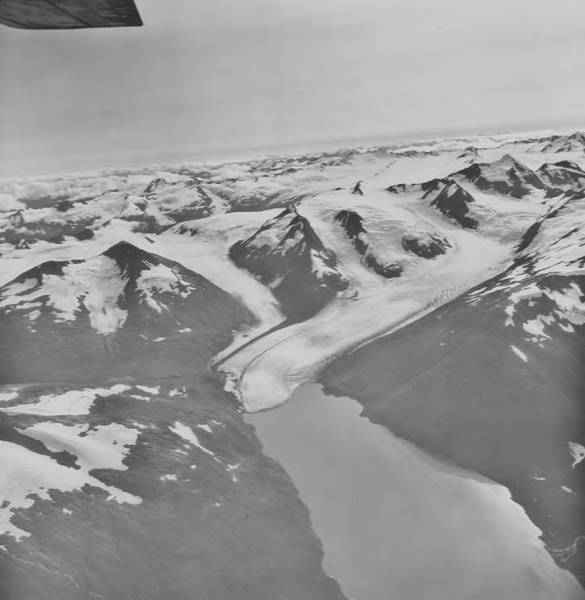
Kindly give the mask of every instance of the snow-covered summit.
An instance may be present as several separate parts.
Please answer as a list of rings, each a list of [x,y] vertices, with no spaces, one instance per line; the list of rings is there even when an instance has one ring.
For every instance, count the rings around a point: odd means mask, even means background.
[[[473,184],[482,191],[490,191],[505,195],[509,195],[518,199],[536,190],[544,190],[547,186],[533,170],[509,154],[506,154],[499,159],[490,163],[474,163],[451,176],[455,178],[459,177]]]
[[[585,152],[585,133],[581,132],[574,132],[574,133],[557,137],[544,145],[541,149],[542,152],[553,153],[580,152]]]
[[[468,146],[459,154],[457,158],[463,160],[467,163],[470,164],[477,161],[479,156],[479,149],[473,146]]]
[[[431,201],[431,205],[435,207],[444,215],[460,224],[463,228],[474,229],[479,225],[477,219],[471,216],[471,212],[472,206],[475,201],[472,195],[455,181],[449,179],[445,181],[444,185]],[[425,193],[430,193],[430,190]]]
[[[41,328],[48,318],[52,323],[82,327],[88,326],[98,334],[106,337],[131,324],[172,325],[175,330],[179,325],[178,315],[188,311],[189,302],[204,302],[215,293],[214,286],[198,274],[173,261],[141,249],[127,242],[119,242],[102,253],[92,258],[45,262],[25,272],[0,288],[0,313],[5,318],[26,318],[31,329]]]
[[[549,195],[557,195],[561,192],[571,191],[578,192],[585,188],[585,172],[576,162],[566,160],[553,163],[543,163],[537,170],[538,175],[549,185],[551,189]]]
[[[306,217],[302,216],[294,205],[267,221],[251,236],[232,245],[229,251],[229,256],[234,263],[254,274],[258,279],[271,288],[288,315],[296,317],[313,311],[322,306],[350,285],[348,280],[338,267],[338,262],[334,252],[325,246]]]

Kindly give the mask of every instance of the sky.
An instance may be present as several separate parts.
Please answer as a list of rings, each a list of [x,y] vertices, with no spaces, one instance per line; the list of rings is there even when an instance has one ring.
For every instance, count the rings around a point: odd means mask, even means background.
[[[110,167],[210,159],[249,154],[273,153],[274,149],[324,144],[346,145],[347,140],[391,142],[398,139],[431,139],[438,136],[521,130],[578,127],[585,123],[585,34],[585,1],[573,0],[369,0],[135,0],[145,24],[142,28],[47,32],[0,29],[0,178],[94,170]]]

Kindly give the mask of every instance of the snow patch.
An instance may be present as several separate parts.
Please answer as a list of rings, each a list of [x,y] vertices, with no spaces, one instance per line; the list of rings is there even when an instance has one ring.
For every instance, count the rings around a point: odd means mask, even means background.
[[[38,454],[12,442],[0,441],[0,493],[3,500],[0,504],[0,534],[6,534],[18,540],[31,534],[12,522],[15,511],[32,507],[36,499],[51,500],[51,490],[59,490],[65,492],[81,491],[87,486],[99,488],[108,492],[108,500],[114,500],[119,503],[140,504],[142,499],[105,484],[82,469],[74,469],[61,465],[47,456]]]
[[[571,467],[574,468],[579,464],[585,459],[585,447],[581,444],[574,442],[570,441],[568,444],[570,453],[573,460]]]
[[[137,289],[146,303],[154,310],[161,314],[165,307],[160,301],[156,299],[155,294],[165,293],[174,293],[179,295],[184,298],[197,288],[185,282],[175,270],[162,264],[151,265],[141,273],[136,282]]]
[[[42,274],[40,281],[30,279],[9,286],[3,293],[0,308],[9,308],[16,310],[29,308],[31,302],[43,300],[55,313],[55,321],[60,322],[73,322],[83,306],[87,310],[92,327],[101,334],[106,335],[112,333],[122,326],[127,317],[127,311],[118,306],[118,298],[122,295],[126,282],[116,261],[106,256],[99,256],[89,260],[69,263],[63,266],[63,275]]]
[[[199,441],[196,435],[191,428],[177,421],[169,429],[178,436],[185,440],[185,441],[217,459],[217,458],[213,452],[203,446]]]
[[[136,385],[135,387],[140,390],[147,393],[152,394],[159,394],[160,390],[160,386],[152,386],[140,385]]]
[[[514,353],[518,357],[526,363],[528,359],[525,353],[524,353],[515,346],[514,345],[510,345],[510,347]]]
[[[5,392],[0,392],[0,403],[12,401],[18,397],[18,392],[16,391],[3,391]]]
[[[46,394],[39,397],[37,403],[23,404],[3,408],[2,411],[8,414],[24,414],[46,416],[58,416],[67,415],[76,416],[89,414],[94,401],[99,397],[108,397],[114,395],[120,394],[131,389],[129,385],[117,384],[109,388],[86,388],[79,390],[72,390],[59,394]]]
[[[54,452],[66,451],[77,457],[76,461],[80,468],[88,472],[94,469],[106,469],[125,470],[129,468],[123,463],[130,450],[136,443],[139,434],[138,430],[128,428],[120,424],[113,423],[93,428],[85,424],[69,425],[52,422],[41,422],[21,430],[23,434],[43,442],[46,448]]]

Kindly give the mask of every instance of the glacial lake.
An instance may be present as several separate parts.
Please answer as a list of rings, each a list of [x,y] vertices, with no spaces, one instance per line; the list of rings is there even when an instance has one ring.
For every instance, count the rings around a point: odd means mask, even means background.
[[[508,490],[493,481],[442,462],[360,415],[361,406],[350,398],[325,395],[318,384],[307,384],[299,387],[288,403],[268,411],[247,415],[246,420],[254,426],[267,454],[281,464],[289,474],[310,513],[312,524],[323,545],[325,572],[338,581],[348,600],[491,600],[498,598],[517,600],[573,600],[585,598],[585,594],[571,573],[557,567],[538,537],[540,531],[530,521],[520,506],[511,500]]]

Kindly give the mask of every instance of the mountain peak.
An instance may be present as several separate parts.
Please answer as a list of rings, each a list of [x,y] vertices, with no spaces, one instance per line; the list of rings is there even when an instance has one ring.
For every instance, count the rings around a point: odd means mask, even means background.
[[[132,253],[137,252],[144,252],[137,247],[130,243],[122,240],[113,245],[107,250],[103,254],[107,256],[115,255]]]
[[[293,318],[304,317],[319,310],[339,292],[347,288],[349,283],[339,269],[336,255],[325,246],[308,219],[300,214],[295,205],[290,205],[276,216],[268,220],[250,237],[236,242],[229,248],[229,256],[236,265],[247,270],[263,283],[272,289],[275,296],[281,303],[285,314]]]
[[[499,159],[490,163],[475,163],[449,176],[456,179],[462,177],[482,190],[495,192],[520,198],[536,190],[547,190],[547,184],[541,179],[537,173],[511,155],[506,153]]]
[[[436,197],[432,200],[431,205],[435,207],[448,218],[452,219],[459,223],[463,228],[476,229],[478,225],[478,220],[469,216],[470,206],[475,200],[472,195],[455,181],[448,179],[445,186]]]
[[[569,136],[568,135],[569,139],[579,142],[585,145],[585,133],[578,131],[579,132],[575,132]]]
[[[6,299],[4,313],[21,313],[29,317],[29,321],[35,321],[43,314],[50,314],[56,323],[73,322],[86,314],[92,328],[102,335],[114,333],[123,326],[132,306],[137,314],[143,314],[145,309],[161,314],[171,313],[169,306],[179,303],[193,291],[204,286],[202,277],[186,269],[182,265],[145,251],[125,241],[120,241],[101,254],[90,258],[64,261],[48,261],[25,272],[16,279],[0,288],[0,299]]]
[[[564,152],[582,152],[585,148],[585,133],[578,131],[570,134],[554,137],[542,147],[541,152],[547,152],[561,153]]]
[[[528,167],[519,161],[509,153],[505,153],[501,158],[486,165],[494,169],[515,169],[523,171],[531,171]]]

